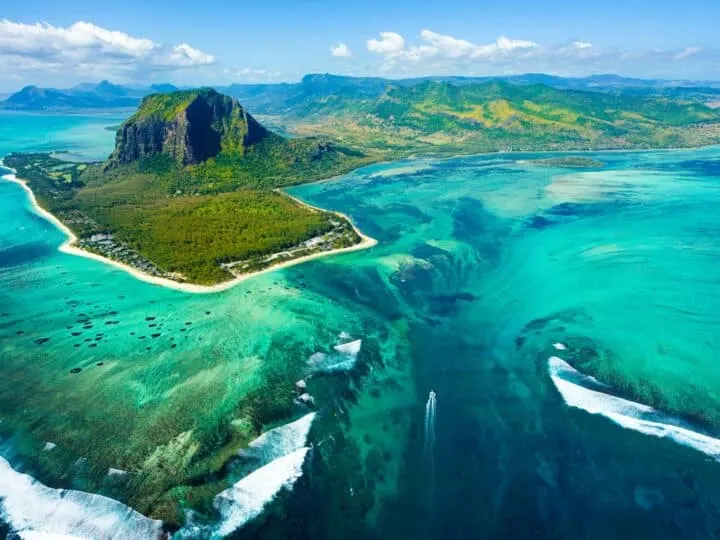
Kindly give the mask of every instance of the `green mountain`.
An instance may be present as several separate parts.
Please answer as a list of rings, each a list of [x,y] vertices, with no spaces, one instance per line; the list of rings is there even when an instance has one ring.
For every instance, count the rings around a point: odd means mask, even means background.
[[[315,137],[286,139],[266,129],[235,100],[208,88],[147,96],[142,102],[137,112],[122,124],[117,132],[116,147],[105,167],[106,177],[138,170],[150,171],[162,178],[170,193],[186,193],[213,194],[251,188],[275,188],[310,181],[344,172],[371,159],[356,151],[352,151],[322,138]]]
[[[248,147],[273,136],[242,108],[238,102],[211,89],[199,90],[150,95],[144,99],[137,113],[121,125],[117,135],[116,148],[110,158],[111,163],[123,164],[161,154],[168,156],[182,165],[198,164],[217,156],[221,151],[232,152],[242,156]]]
[[[89,102],[83,98],[79,99],[73,98],[66,93],[53,89],[43,89],[36,86],[27,86],[8,97],[2,104],[3,108],[9,110],[47,110],[54,109],[56,110],[74,107],[84,107],[88,106]]]
[[[720,142],[720,111],[701,103],[659,96],[632,95],[559,89],[537,84],[513,84],[498,80],[460,85],[443,82],[427,81],[411,86],[390,85],[378,98],[333,96],[320,98],[309,94],[284,111],[284,118],[294,132],[304,135],[322,134],[356,147],[389,151],[393,153],[517,150],[556,150],[614,148],[642,148],[701,145]]]
[[[546,86],[560,90],[573,90],[603,93],[649,96],[663,96],[694,101],[700,103],[715,101],[720,93],[720,82],[628,78],[615,75],[598,75],[578,78],[529,73],[521,75],[472,77],[462,76],[432,76],[393,80],[377,78],[343,76],[327,74],[308,74],[299,83],[261,84],[236,84],[223,88],[223,92],[242,101],[253,113],[265,115],[281,115],[297,113],[314,101],[330,106],[344,99],[377,99],[392,87],[409,88],[428,83],[445,83],[455,86],[472,86],[495,82],[511,84],[515,86]]]
[[[296,110],[311,99],[333,101],[338,98],[369,99],[378,98],[391,87],[412,87],[428,82],[448,83],[457,86],[477,85],[495,81],[508,83],[518,86],[543,85],[562,90],[576,90],[633,95],[660,96],[690,100],[700,103],[716,101],[720,91],[720,82],[628,78],[615,75],[598,75],[576,78],[529,73],[529,74],[491,77],[433,76],[394,80],[372,77],[352,77],[327,74],[308,74],[299,83],[257,84],[234,84],[224,87],[215,87],[218,91],[240,100],[254,113],[265,115],[282,115],[287,111]],[[177,88],[169,84],[158,84],[146,87],[113,84],[104,80],[100,84],[84,83],[69,89],[45,89],[29,86],[7,97],[6,101],[0,104],[0,108],[39,111],[137,107],[144,95],[174,92]]]
[[[16,154],[6,157],[5,164],[16,169],[18,177],[27,179],[42,205],[65,223],[80,238],[81,247],[129,264],[147,273],[200,284],[212,284],[282,261],[313,253],[352,245],[360,239],[346,219],[333,213],[315,210],[301,204],[273,188],[337,175],[372,159],[314,138],[288,140],[265,129],[236,101],[209,88],[147,96],[135,114],[118,129],[115,149],[107,162],[89,165],[63,162],[45,154]]]
[[[237,100],[207,88],[145,96],[137,112],[118,128],[115,149],[106,163],[85,167],[64,164],[47,156],[11,157],[6,162],[30,181],[42,203],[80,236],[85,247],[130,263],[152,273],[200,283],[214,283],[268,264],[280,253],[291,258],[305,254],[304,241],[324,237],[314,249],[352,245],[358,239],[348,222],[331,213],[311,211],[277,192],[274,188],[330,177],[370,162],[421,153],[441,155],[506,150],[561,150],[681,147],[720,143],[720,111],[694,100],[668,96],[580,91],[535,84],[515,84],[500,80],[456,84],[440,81],[393,84],[381,79],[357,79],[324,75],[305,77],[299,85],[266,85],[244,90],[261,111],[278,113],[269,118],[295,135],[287,139],[265,128]],[[93,91],[122,97],[123,90],[108,84]]]

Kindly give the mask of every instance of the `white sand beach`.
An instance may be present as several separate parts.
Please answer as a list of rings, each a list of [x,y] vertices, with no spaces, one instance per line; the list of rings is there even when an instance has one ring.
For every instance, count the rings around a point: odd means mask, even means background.
[[[77,246],[78,238],[70,229],[51,213],[41,207],[34,193],[24,180],[18,178],[12,173],[1,177],[5,180],[17,184],[23,188],[27,193],[33,209],[37,214],[51,222],[66,235],[67,240],[59,246],[59,251],[95,260],[112,266],[127,272],[137,279],[156,285],[188,293],[201,294],[215,293],[225,291],[246,280],[256,276],[324,257],[371,248],[377,244],[376,240],[365,235],[357,228],[349,217],[339,212],[332,212],[348,221],[361,239],[360,243],[348,247],[315,253],[294,259],[279,262],[261,270],[245,274],[225,282],[209,286],[181,282],[144,273],[128,265],[85,250]],[[280,190],[276,190],[294,201],[314,211],[328,211],[308,204]]]

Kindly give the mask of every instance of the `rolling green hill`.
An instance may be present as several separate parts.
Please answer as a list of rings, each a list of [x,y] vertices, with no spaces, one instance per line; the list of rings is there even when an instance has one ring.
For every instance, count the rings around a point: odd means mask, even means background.
[[[351,146],[400,154],[421,151],[442,153],[508,150],[555,150],[617,148],[654,148],[710,144],[720,142],[720,110],[710,108],[700,103],[657,96],[644,96],[559,89],[537,84],[512,84],[498,80],[458,85],[445,82],[426,81],[412,86],[390,85],[377,97],[364,95],[305,93],[303,98],[296,96],[283,112],[284,118],[294,132],[304,135],[328,135]]]
[[[305,207],[273,188],[337,175],[372,159],[315,138],[287,140],[263,128],[238,102],[209,88],[146,96],[137,112],[118,128],[115,150],[106,163],[79,165],[60,161],[46,154],[16,154],[6,157],[5,164],[16,169],[19,177],[27,180],[43,206],[61,219],[79,237],[81,247],[129,264],[149,274],[201,284],[218,283],[276,262],[324,250],[347,247],[360,241],[352,226],[342,216]]]
[[[265,100],[265,112],[282,111],[277,117],[299,137],[285,138],[265,128],[234,99],[209,88],[145,96],[137,112],[118,128],[115,149],[107,162],[79,168],[45,156],[9,156],[7,164],[19,170],[19,177],[29,179],[41,202],[80,236],[83,247],[125,261],[149,273],[204,284],[215,283],[269,264],[278,252],[291,259],[308,253],[305,242],[311,239],[315,250],[347,246],[359,241],[350,224],[332,213],[314,212],[279,194],[275,188],[337,175],[367,163],[421,153],[438,155],[505,150],[555,150],[687,147],[720,142],[720,111],[694,101],[666,97],[559,89],[539,84],[513,84],[499,80],[457,83],[426,81],[409,84],[391,84],[381,79],[357,79],[328,76],[310,76],[299,85],[267,85],[252,89],[257,104]]]

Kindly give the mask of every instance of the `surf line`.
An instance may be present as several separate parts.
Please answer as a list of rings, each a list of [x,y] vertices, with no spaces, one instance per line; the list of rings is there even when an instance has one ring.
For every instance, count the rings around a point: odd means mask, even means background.
[[[79,540],[101,538],[109,540],[157,540],[169,538],[161,521],[149,518],[120,502],[102,495],[81,491],[49,488],[29,475],[16,471],[7,460],[0,456],[0,524],[7,524],[13,533],[22,538],[71,538]],[[240,458],[247,458],[257,463],[257,468],[214,497],[213,504],[220,518],[216,523],[198,524],[188,523],[178,533],[183,538],[221,538],[234,533],[256,518],[281,490],[290,489],[303,474],[303,466],[312,449],[307,440],[316,413],[312,412],[294,421],[263,433],[238,454]]]
[[[548,361],[549,374],[553,383],[568,406],[581,409],[587,412],[604,416],[622,427],[648,435],[671,440],[676,443],[699,451],[720,462],[720,439],[695,430],[684,421],[647,405],[631,401],[608,393],[612,389],[593,377],[580,373],[561,357],[553,356]]]

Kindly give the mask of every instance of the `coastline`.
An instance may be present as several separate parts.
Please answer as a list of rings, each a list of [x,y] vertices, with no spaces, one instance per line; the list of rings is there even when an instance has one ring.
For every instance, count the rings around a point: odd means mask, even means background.
[[[287,261],[279,262],[261,270],[255,271],[215,285],[201,285],[182,282],[150,275],[125,264],[85,250],[76,246],[78,239],[74,233],[56,217],[41,206],[32,190],[25,181],[16,177],[15,170],[5,165],[0,157],[0,165],[14,172],[0,177],[0,179],[14,183],[22,187],[28,195],[33,209],[36,213],[50,222],[65,234],[67,238],[57,249],[61,252],[87,258],[112,266],[128,273],[137,279],[151,284],[183,292],[195,294],[211,294],[225,291],[246,280],[259,275],[286,268],[324,257],[368,249],[378,244],[377,240],[362,233],[349,216],[341,212],[325,209],[311,205],[294,196],[280,188],[274,190],[310,210],[333,213],[347,220],[361,239],[360,243],[347,247],[329,251],[315,253]],[[696,147],[678,147],[647,149],[563,150],[529,151],[501,151],[481,153],[462,153],[444,156],[422,155],[415,155],[394,160],[385,160],[363,166],[380,165],[422,159],[441,161],[474,156],[482,156],[524,154],[578,154],[601,153],[626,153],[664,151],[668,152],[712,148],[720,145],[710,144]],[[311,184],[328,182],[344,176],[343,174],[311,182]]]
[[[323,209],[310,205],[283,191],[279,191],[296,202],[314,211],[331,212],[346,219],[361,239],[360,243],[343,248],[315,253],[294,259],[280,262],[260,270],[239,276],[231,280],[214,285],[201,285],[181,282],[144,273],[128,265],[88,251],[77,246],[78,238],[70,229],[55,216],[40,205],[33,191],[23,179],[17,178],[14,169],[5,166],[0,158],[0,165],[14,172],[0,177],[3,180],[19,185],[27,194],[34,212],[54,225],[66,236],[66,240],[57,248],[60,252],[90,259],[112,266],[128,273],[136,279],[155,285],[183,292],[197,294],[207,294],[225,291],[246,280],[263,274],[297,265],[313,260],[333,255],[368,249],[376,245],[377,241],[361,232],[349,217],[342,213]]]

